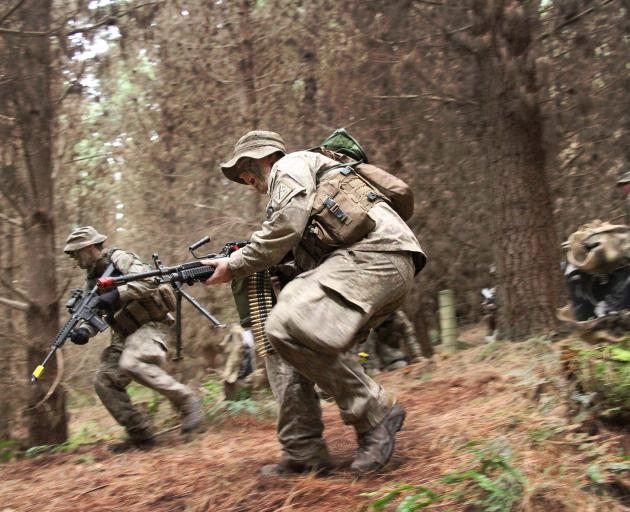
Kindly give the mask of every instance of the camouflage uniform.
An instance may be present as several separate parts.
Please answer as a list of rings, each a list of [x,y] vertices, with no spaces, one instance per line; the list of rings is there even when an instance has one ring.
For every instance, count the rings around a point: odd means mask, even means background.
[[[156,285],[147,281],[136,281],[119,287],[119,309],[106,317],[111,329],[111,343],[101,354],[101,364],[96,373],[94,384],[97,395],[115,420],[124,427],[132,441],[140,442],[153,438],[153,433],[150,419],[134,407],[126,390],[132,380],[156,391],[166,397],[183,416],[182,428],[185,432],[193,428],[201,421],[200,399],[185,385],[177,381],[162,368],[166,361],[168,332],[169,325],[173,323],[172,318],[164,308],[164,317],[160,320],[139,320],[132,333],[122,329],[122,324],[113,320],[117,311],[137,309],[139,304],[156,290]],[[87,288],[91,289],[110,263],[114,263],[115,275],[133,274],[150,270],[134,253],[113,249],[104,249],[95,263],[87,271]],[[83,247],[81,239],[85,232],[90,233],[95,228],[85,227],[74,231],[68,239],[64,252],[69,254]],[[83,325],[93,337],[96,333],[90,325]]]
[[[416,338],[415,329],[405,313],[399,309],[390,315],[382,324],[371,331],[365,344],[363,344],[362,350],[368,353],[370,361],[376,370],[391,370],[406,366],[408,362],[417,362],[421,356],[421,350]]]
[[[293,463],[297,467],[316,466],[319,461],[328,461],[328,452],[322,436],[323,428],[319,400],[314,388],[314,382],[337,402],[344,423],[354,426],[359,436],[382,423],[393,407],[394,398],[368,376],[357,358],[349,351],[357,342],[365,340],[369,330],[401,306],[415,274],[414,257],[425,259],[419,244],[409,228],[387,203],[381,202],[372,207],[369,214],[377,225],[368,235],[354,244],[334,250],[321,264],[302,265],[303,272],[284,287],[266,323],[266,333],[277,354],[266,358],[270,383],[279,403],[278,437],[283,449],[283,462]],[[261,229],[252,235],[250,244],[230,256],[229,266],[234,278],[243,277],[277,264],[292,249],[298,262],[305,261],[302,238],[308,223],[316,189],[316,174],[338,164],[334,160],[313,152],[301,151],[286,155],[275,163],[268,178],[268,217]],[[222,170],[231,180],[243,182],[230,173],[238,154],[229,164],[222,164]]]

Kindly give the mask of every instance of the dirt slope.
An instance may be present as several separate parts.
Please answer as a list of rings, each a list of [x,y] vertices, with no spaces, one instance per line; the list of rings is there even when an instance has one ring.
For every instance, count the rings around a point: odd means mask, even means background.
[[[355,482],[348,469],[356,446],[352,430],[341,423],[334,404],[325,404],[326,439],[339,467],[333,475],[317,479],[312,476],[260,478],[256,472],[262,464],[274,462],[279,455],[272,421],[243,415],[211,425],[206,432],[184,441],[175,431],[160,436],[160,447],[151,451],[112,455],[105,449],[105,443],[81,447],[69,453],[19,460],[0,466],[0,512],[23,511],[165,511],[365,511],[374,499],[359,495],[399,483],[423,485],[439,493],[454,488],[440,480],[448,472],[479,467],[478,460],[463,448],[469,441],[500,442],[514,453],[510,463],[523,473],[526,483],[514,510],[547,511],[627,511],[620,500],[592,486],[587,474],[595,456],[583,446],[598,450],[596,457],[614,457],[620,450],[620,436],[609,432],[590,438],[578,433],[564,418],[564,406],[557,400],[541,408],[541,396],[554,396],[554,380],[545,361],[553,361],[553,349],[513,350],[511,346],[479,346],[429,367],[419,365],[383,376],[380,380],[396,393],[408,412],[407,420],[398,437],[396,454],[381,476]],[[472,510],[452,495],[424,510],[453,511]],[[469,501],[483,495],[465,483],[455,484],[463,493],[460,500]]]

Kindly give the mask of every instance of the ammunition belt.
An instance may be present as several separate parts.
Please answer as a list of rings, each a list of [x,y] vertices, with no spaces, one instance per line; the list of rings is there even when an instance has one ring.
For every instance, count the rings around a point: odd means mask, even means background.
[[[254,337],[255,346],[257,354],[261,357],[265,357],[275,352],[265,333],[265,323],[270,311],[272,307],[272,300],[273,294],[269,271],[265,271],[257,272],[247,278],[249,309],[249,313],[251,321],[251,327]]]

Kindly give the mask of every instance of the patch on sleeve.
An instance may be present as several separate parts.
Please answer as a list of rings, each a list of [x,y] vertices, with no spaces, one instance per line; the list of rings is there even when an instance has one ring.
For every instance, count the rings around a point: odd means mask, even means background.
[[[271,197],[274,209],[277,209],[283,206],[293,197],[304,190],[304,188],[294,181],[283,176],[275,185]]]

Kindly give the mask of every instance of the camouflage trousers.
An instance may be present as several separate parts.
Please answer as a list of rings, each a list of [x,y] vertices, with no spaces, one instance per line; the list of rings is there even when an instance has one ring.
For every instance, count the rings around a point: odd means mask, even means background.
[[[166,360],[167,348],[165,343],[166,335],[165,325],[155,322],[149,322],[127,337],[112,333],[112,343],[101,354],[101,364],[96,374],[94,384],[96,392],[103,404],[118,423],[125,428],[131,439],[140,440],[152,437],[153,433],[150,418],[134,408],[126,389],[132,380],[158,392],[167,398],[178,411],[182,411],[194,398],[193,392],[185,385],[177,381],[162,368]]]
[[[292,281],[282,290],[266,324],[267,336],[278,354],[266,360],[270,383],[280,406],[277,434],[284,453],[283,457],[301,463],[307,463],[329,457],[322,435],[323,427],[319,399],[314,389],[314,383],[335,400],[344,423],[353,426],[358,433],[364,432],[379,424],[392,406],[394,399],[366,374],[356,355],[349,352],[357,342],[364,340],[371,328],[381,323],[388,314],[400,307],[413,279],[415,269],[409,253],[384,253],[337,250],[317,268],[302,274]]]

